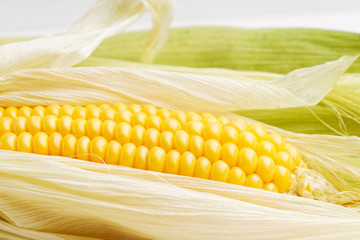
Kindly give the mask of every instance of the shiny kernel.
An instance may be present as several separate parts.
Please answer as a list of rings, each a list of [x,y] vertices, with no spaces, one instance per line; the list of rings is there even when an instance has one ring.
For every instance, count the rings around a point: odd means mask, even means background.
[[[200,115],[203,120],[209,118],[215,118],[214,115],[213,115],[209,113],[205,112],[206,113],[203,113]]]
[[[33,152],[37,154],[48,155],[49,155],[49,139],[48,135],[43,132],[37,132],[33,137],[33,144],[32,142],[33,148]]]
[[[115,118],[117,122],[125,122],[130,123],[131,121],[131,119],[133,115],[133,113],[126,109],[122,109],[118,111]]]
[[[185,112],[177,110],[173,110],[171,113],[171,118],[174,118],[175,119],[182,125],[186,123],[186,116]]]
[[[55,132],[49,136],[49,154],[52,155],[61,156],[62,154],[61,155],[62,140],[63,136],[59,133],[57,132]],[[78,158],[80,159],[79,156]]]
[[[84,107],[89,110],[89,109],[94,108],[99,108],[95,105],[93,104],[88,104]]]
[[[246,130],[247,127],[245,123],[244,125],[241,121],[232,120],[230,121],[226,124],[226,126],[230,126],[235,128],[235,129],[241,133],[241,132]]]
[[[291,181],[291,176],[290,171],[286,168],[282,166],[278,165],[276,165],[275,168],[275,173],[274,177],[272,181],[276,186],[277,187],[279,192],[281,193],[287,191],[290,185]]]
[[[8,132],[1,136],[0,141],[0,148],[4,150],[7,150],[16,151],[17,135],[13,133],[9,132]]]
[[[201,121],[190,121],[186,123],[184,127],[185,131],[190,135],[197,135],[201,136],[203,135],[204,125]]]
[[[100,120],[96,118],[93,118],[87,121],[86,131],[87,135],[90,139],[92,139],[96,137],[101,135],[102,133],[102,128],[103,122]]]
[[[147,169],[152,171],[163,172],[164,170],[165,163],[166,153],[162,148],[158,147],[153,147],[149,152],[147,158]]]
[[[73,123],[73,119],[71,117],[67,116],[61,116],[58,120],[58,126],[57,128],[60,134],[65,135],[71,133]]]
[[[228,123],[229,123],[229,119],[225,117],[219,117],[218,120],[219,123],[224,126],[225,125]]]
[[[103,110],[107,109],[111,109],[111,106],[108,104],[102,104],[98,106],[99,108]]]
[[[160,130],[160,129],[162,125],[162,120],[159,116],[153,115],[149,116],[146,120],[145,125],[146,129],[153,128],[159,130]]]
[[[158,109],[156,115],[160,117],[163,120],[170,118],[171,114],[171,112],[167,109],[163,108],[159,108],[161,109]]]
[[[239,145],[243,148],[249,148],[256,149],[258,142],[255,135],[253,133],[246,131],[244,131],[240,133],[239,140]]]
[[[54,115],[48,115],[43,118],[42,126],[43,124],[42,128],[45,133],[49,135],[57,131],[58,123],[58,118]]]
[[[260,124],[258,123],[251,123],[251,124],[247,126],[247,131],[248,131],[254,134],[257,138],[257,139],[261,140],[259,139],[264,139],[266,137],[267,133],[266,129]]]
[[[4,117],[8,117],[15,118],[17,117],[18,109],[16,107],[10,106],[11,107],[7,107],[4,112]]]
[[[209,139],[211,140],[207,140],[204,145],[204,157],[205,157],[211,161],[212,163],[215,161],[220,159],[221,153],[221,146],[219,142],[213,139]]]
[[[33,108],[31,112],[31,116],[37,116],[44,117],[45,115],[45,113],[46,109],[42,106],[37,106]]]
[[[223,182],[228,182],[230,174],[230,168],[226,162],[219,160],[217,161],[216,161],[212,164],[210,174],[210,179],[213,180]]]
[[[165,159],[165,163],[164,172],[166,173],[175,174],[179,174],[180,165],[181,155],[178,151],[174,150],[170,150],[166,155]]]
[[[76,106],[78,107],[75,107],[72,117],[74,119],[80,118],[87,119],[88,111],[86,108],[80,106]]]
[[[195,169],[196,163],[196,158],[191,152],[185,151],[181,156],[180,161],[180,165],[179,174],[183,176],[194,176]]]
[[[275,160],[276,165],[281,165],[287,168],[290,172],[294,169],[293,160],[290,154],[286,152],[282,151],[279,152],[278,152],[276,157]]]
[[[202,121],[202,117],[198,114],[194,112],[187,112],[186,115],[186,122],[195,121]]]
[[[16,150],[22,152],[32,153],[32,140],[33,136],[29,133],[27,132],[23,132],[18,136],[16,146]]]
[[[237,145],[239,141],[239,137],[240,135],[238,131],[234,127],[230,126],[224,126],[222,130],[221,143],[223,144],[228,143],[232,143],[236,145]]]
[[[154,129],[147,129],[145,132],[144,141],[144,145],[149,149],[154,148],[152,147],[158,146],[159,136],[160,134],[158,130]]]
[[[79,138],[77,142],[76,151],[77,158],[79,159],[88,161],[90,158],[89,153],[90,155],[90,145],[91,141],[89,137],[85,136],[83,136]]]
[[[137,146],[137,147],[142,145],[144,141],[145,131],[146,131],[144,127],[139,125],[135,126],[134,126],[131,133],[131,142]]]
[[[33,135],[38,132],[40,132],[42,129],[42,118],[39,116],[32,116],[28,119],[27,124],[27,131],[31,133]]]
[[[117,125],[115,121],[111,120],[106,120],[103,122],[102,129],[102,136],[109,141],[113,140],[115,135],[115,130]]]
[[[173,133],[174,133],[181,129],[181,125],[180,124],[177,120],[172,118],[168,118],[163,121],[162,127],[162,131],[169,131]]]
[[[132,129],[130,124],[125,122],[118,123],[115,129],[115,140],[116,140],[122,145],[126,144],[126,143],[130,142]]]
[[[61,107],[59,111],[59,116],[67,116],[72,117],[75,109],[75,107],[70,105],[65,105],[61,106]]]
[[[184,130],[180,130],[176,132],[174,136],[174,149],[178,151],[181,154],[186,151],[188,150],[189,146],[189,136]]]
[[[147,115],[147,116],[156,115],[156,114],[158,110],[157,109],[154,105],[145,105],[141,111]]]
[[[227,182],[234,184],[240,185],[244,185],[246,180],[246,175],[244,171],[240,168],[235,166],[231,168],[230,172],[229,181]]]
[[[116,115],[117,113],[114,109],[110,108],[105,108],[107,109],[103,109],[101,113],[100,117],[102,121],[111,120],[115,120]]]
[[[68,134],[64,136],[62,140],[62,145],[61,150],[62,156],[67,157],[75,157],[76,153],[77,143],[78,139],[73,135],[72,134]]]
[[[189,146],[189,151],[193,153],[196,157],[201,157],[203,154],[204,144],[205,142],[203,138],[199,136],[195,135],[197,136],[192,136],[190,137]]]
[[[289,153],[292,157],[294,166],[297,167],[299,167],[302,161],[300,153],[292,146],[289,144],[285,144],[283,148],[283,151],[285,151]]]
[[[173,133],[168,131],[165,131],[161,133],[159,137],[159,146],[167,152],[168,152],[173,149],[174,141],[174,135]]]
[[[212,116],[210,117],[206,117],[202,119],[202,123],[203,122],[205,126],[211,123],[219,123],[216,117]]]
[[[245,183],[245,186],[254,188],[263,189],[264,184],[261,178],[256,174],[252,173],[252,174],[247,175]]]
[[[13,132],[17,135],[18,135],[23,132],[26,132],[27,130],[27,118],[25,117],[16,117],[13,121]]]
[[[225,161],[231,168],[237,165],[238,159],[239,150],[237,146],[235,144],[231,143],[225,143],[221,148],[221,160]]]
[[[210,123],[205,126],[203,134],[204,140],[214,139],[218,141],[222,140],[221,139],[222,128],[221,124],[217,123]]]
[[[113,140],[109,142],[106,147],[105,160],[105,161],[107,164],[118,165],[121,148],[121,144],[116,141]]]
[[[20,116],[28,118],[31,116],[31,112],[32,110],[31,108],[27,106],[25,106],[21,107],[18,111],[17,116]],[[48,115],[50,114],[45,114]]]
[[[103,110],[95,106],[92,107],[88,107],[87,109],[88,109],[86,118],[89,119],[96,118],[100,118],[100,116],[102,111]]]
[[[141,112],[135,112],[132,117],[131,120],[131,125],[133,126],[138,125],[145,126],[145,123],[147,119],[147,115],[145,113]]]
[[[146,170],[147,166],[147,157],[149,150],[145,146],[141,146],[137,148],[135,155],[134,166],[133,166],[134,168]]]
[[[120,165],[122,166],[133,167],[134,165],[136,150],[136,146],[132,143],[125,143],[127,144],[123,145],[120,151],[119,164]]]
[[[127,107],[127,105],[123,103],[114,103],[112,106],[113,109],[118,112],[119,111],[123,109],[126,109]]]
[[[2,118],[4,114],[5,110],[3,107],[0,107],[0,118]]]
[[[133,114],[137,112],[141,112],[142,108],[140,105],[136,104],[133,104],[129,106],[128,109],[128,110],[132,112]]]
[[[13,132],[13,120],[14,122],[13,118],[9,117],[3,117],[1,118],[0,119],[0,136],[8,132]]]
[[[98,136],[91,140],[89,151],[90,149],[90,159],[92,162],[103,163],[105,160],[106,148],[108,144],[108,142],[105,138],[101,136]]]
[[[87,121],[85,119],[81,118],[78,118],[74,120],[72,126],[72,133],[75,137],[79,138],[86,135],[87,134],[86,129],[87,131]]]
[[[276,157],[276,150],[275,145],[268,141],[263,141],[259,143],[256,150],[257,154],[260,156],[262,155],[267,156],[273,159],[277,158]]]
[[[258,158],[258,162],[256,170],[256,174],[262,178],[263,182],[270,182],[274,178],[275,170],[275,165],[274,161],[270,158],[266,156],[261,156]]]
[[[279,192],[276,186],[276,185],[271,182],[269,182],[265,184],[263,188],[264,190],[271,191],[277,193]]]
[[[279,134],[275,133],[270,133],[270,134],[266,136],[266,138],[268,141],[273,143],[277,151],[279,151],[284,145],[285,144],[283,139]]]
[[[207,158],[203,157],[199,157],[196,161],[195,172],[194,176],[199,178],[208,179],[209,179],[209,177],[211,169],[211,163]]]
[[[251,174],[251,173],[255,172],[258,162],[258,158],[256,153],[253,149],[247,148],[242,148],[239,152],[238,166],[247,174]]]
[[[235,118],[231,120],[234,122],[238,122],[246,126],[247,126],[247,125],[246,121],[242,118]]]

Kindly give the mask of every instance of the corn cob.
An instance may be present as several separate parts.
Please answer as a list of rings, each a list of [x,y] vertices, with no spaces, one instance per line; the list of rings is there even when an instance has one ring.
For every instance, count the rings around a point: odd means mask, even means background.
[[[107,104],[82,106],[56,105],[29,107],[14,107],[0,108],[0,149],[25,152],[48,155],[55,155],[76,158],[89,161],[126,166],[141,169],[208,179],[278,192],[288,192],[293,188],[298,176],[298,168],[306,168],[298,151],[289,144],[285,142],[281,136],[275,133],[268,133],[262,125],[257,123],[248,124],[241,118],[230,120],[224,117],[217,118],[209,113],[200,114],[193,112],[172,111],[150,105],[142,106],[135,104],[128,106],[122,103],[116,103],[111,106]]]

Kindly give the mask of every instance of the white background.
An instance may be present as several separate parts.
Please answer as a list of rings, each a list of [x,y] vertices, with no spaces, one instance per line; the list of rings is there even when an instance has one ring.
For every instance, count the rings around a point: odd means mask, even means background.
[[[341,1],[325,0],[303,0],[299,1],[283,0],[177,0],[175,16],[172,26],[201,25],[223,25],[253,28],[270,27],[300,27],[321,28],[356,32],[360,32],[360,0],[345,0]],[[96,0],[0,0],[0,37],[7,36],[16,36],[25,35],[29,36],[38,35],[46,35],[65,32],[67,28],[89,8]],[[150,19],[148,16],[142,19],[134,29],[143,29],[148,27]]]

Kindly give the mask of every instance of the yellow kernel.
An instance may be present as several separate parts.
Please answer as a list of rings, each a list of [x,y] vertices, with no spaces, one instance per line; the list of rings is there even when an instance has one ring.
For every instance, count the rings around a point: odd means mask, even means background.
[[[67,116],[61,116],[58,120],[58,129],[59,133],[63,135],[63,136],[67,134],[71,133],[73,123],[73,119],[71,117]]]
[[[202,121],[203,120],[209,118],[215,118],[214,115],[213,115],[209,113],[205,112],[201,114]]]
[[[255,135],[253,133],[246,131],[242,131],[239,137],[239,145],[243,148],[249,148],[256,149],[258,142]]]
[[[174,149],[178,151],[181,154],[186,151],[188,150],[189,146],[189,136],[184,130],[180,130],[176,132],[174,136]]]
[[[275,133],[270,133],[266,138],[269,142],[273,143],[277,151],[279,151],[283,146],[285,144],[283,139],[279,134]]]
[[[239,150],[237,146],[235,144],[231,143],[225,143],[221,148],[221,160],[225,161],[230,167],[232,167],[236,165],[238,161],[238,156]]]
[[[90,109],[94,108],[98,108],[96,105],[92,104],[88,104],[84,107],[89,110]]]
[[[179,152],[175,150],[170,150],[166,155],[165,159],[165,163],[164,172],[166,173],[175,174],[179,174],[180,164],[181,156]]]
[[[101,113],[100,117],[102,121],[111,120],[115,120],[116,115],[117,113],[114,109],[110,108],[105,108],[107,109],[103,109]]]
[[[235,129],[241,133],[241,132],[246,130],[247,127],[248,126],[240,121],[232,120],[226,124],[226,126],[230,126],[235,128]]]
[[[171,113],[171,118],[174,118],[175,119],[182,125],[186,123],[186,116],[185,112],[177,110],[173,110]]]
[[[145,126],[147,129],[152,128],[159,130],[160,130],[160,129],[162,125],[162,120],[159,116],[153,115],[150,116],[146,119]]]
[[[158,109],[156,115],[160,117],[163,120],[170,118],[171,114],[171,112],[167,109],[163,108],[159,108],[161,109]]]
[[[112,141],[110,140],[114,139],[115,131],[117,125],[115,121],[111,120],[106,120],[103,122],[102,129],[102,136],[109,141]]]
[[[229,180],[228,182],[234,184],[240,185],[244,185],[246,180],[246,175],[244,171],[240,168],[235,166],[233,167],[232,167],[230,171]]]
[[[259,143],[256,150],[259,157],[260,156],[262,155],[267,156],[271,158],[274,159],[276,158],[276,150],[275,145],[268,141],[263,141]]]
[[[234,127],[230,126],[225,126],[224,128],[223,126],[221,140],[222,144],[228,143],[232,143],[237,145],[239,141],[239,133]]]
[[[281,165],[287,168],[290,172],[294,169],[293,162],[291,155],[289,153],[282,151],[281,151],[277,153],[277,158],[276,156],[275,161],[276,165]]]
[[[102,133],[102,125],[103,125],[102,121],[96,118],[93,118],[87,121],[86,131],[87,135],[90,139],[92,139],[96,137],[101,135]]]
[[[83,136],[78,139],[76,149],[77,158],[82,160],[86,160],[86,161],[90,160],[89,153],[90,155],[90,145],[91,141],[89,137],[85,136]]]
[[[205,126],[211,123],[219,123],[216,117],[215,117],[211,115],[212,116],[206,117],[204,118],[203,116],[202,121]]]
[[[200,115],[194,112],[187,112],[186,115],[186,122],[195,121],[202,121],[202,119]]]
[[[157,108],[153,105],[145,105],[141,111],[144,113],[149,116],[154,115],[156,115],[157,111]]]
[[[266,130],[261,124],[257,123],[251,123],[251,124],[247,126],[247,131],[248,131],[254,134],[259,140],[265,138],[267,134],[267,131]]]
[[[302,162],[301,156],[299,152],[292,146],[290,144],[286,144],[283,146],[283,150],[289,153],[292,157],[293,163],[295,167],[299,167]]]
[[[99,105],[99,108],[103,110],[107,109],[111,109],[111,106],[108,104],[103,104]]]
[[[33,136],[29,133],[27,132],[23,132],[18,136],[16,146],[16,150],[22,152],[32,153],[32,140]]]
[[[144,145],[149,149],[154,148],[152,147],[158,146],[159,136],[160,134],[158,130],[154,129],[147,129],[145,132],[144,141]]]
[[[73,135],[72,134],[68,134],[64,136],[62,140],[62,146],[61,150],[62,156],[67,157],[75,157],[76,153],[77,143],[78,139]]]
[[[108,142],[105,138],[101,136],[98,136],[91,140],[90,147],[90,160],[93,162],[103,163],[105,160],[106,148],[108,144]]]
[[[17,135],[13,133],[9,132],[8,132],[1,136],[0,141],[0,148],[4,150],[7,150],[16,151],[16,149]]]
[[[67,116],[72,117],[73,113],[74,113],[75,107],[70,105],[65,105],[61,106],[61,107],[59,111],[59,116]]]
[[[248,175],[247,175],[245,183],[245,186],[254,188],[263,189],[263,186],[264,184],[261,178],[257,174],[253,173]]]
[[[282,166],[278,165],[276,165],[275,168],[275,173],[274,177],[272,181],[276,186],[277,187],[279,192],[281,193],[287,191],[289,187],[291,182],[291,178],[290,171],[286,168]]]
[[[61,134],[57,132],[53,132],[49,137],[49,154],[52,155],[61,156],[62,138],[63,138]]]
[[[186,151],[181,155],[180,162],[180,169],[179,171],[180,175],[185,176],[194,176],[195,169],[196,163],[196,157],[190,152]]]
[[[147,119],[147,115],[145,113],[141,112],[135,112],[132,117],[131,120],[131,125],[133,126],[138,125],[145,126],[145,123]]]
[[[223,182],[228,182],[230,174],[230,168],[227,163],[221,160],[217,160],[219,161],[216,161],[212,164],[210,174],[210,179],[213,180]]]
[[[204,124],[200,121],[190,121],[185,124],[184,128],[189,135],[197,135],[202,136],[203,134]]]
[[[274,178],[275,170],[275,165],[274,161],[270,158],[266,156],[261,156],[258,158],[258,162],[256,170],[256,174],[262,178],[263,182],[270,182]]]
[[[129,106],[128,109],[128,110],[132,112],[133,114],[137,112],[141,112],[142,108],[140,105],[136,104],[133,104]]]
[[[0,118],[0,136],[8,132],[12,132],[13,130],[13,120],[14,122],[13,118],[9,117],[4,117]]]
[[[195,173],[194,176],[199,178],[208,179],[209,179],[209,177],[211,169],[211,163],[207,158],[203,157],[199,157],[196,161],[195,169]]]
[[[153,147],[149,152],[147,158],[147,169],[152,171],[163,172],[164,170],[166,153],[162,148],[158,147]]]
[[[131,133],[131,142],[137,146],[137,147],[142,145],[144,141],[145,131],[146,131],[144,127],[139,125],[135,126],[134,126]]]
[[[17,117],[18,109],[16,107],[10,106],[11,107],[7,107],[4,112],[4,117],[8,117],[15,118]]]
[[[45,115],[45,111],[46,109],[42,106],[37,106],[33,108],[31,112],[31,116],[37,116],[44,117]]]
[[[0,107],[0,118],[2,118],[4,114],[5,110],[3,107]]]
[[[238,166],[247,174],[251,174],[251,173],[255,172],[257,166],[258,160],[256,152],[252,149],[248,148],[242,148],[239,152]]]
[[[92,107],[88,107],[87,110],[87,114],[86,118],[89,119],[96,118],[100,118],[100,116],[102,111],[103,110],[95,106]]]
[[[190,137],[189,146],[189,151],[193,153],[197,158],[202,156],[203,155],[204,143],[204,139],[202,137],[195,135]]]
[[[77,138],[79,138],[86,135],[87,125],[87,121],[85,119],[81,118],[78,118],[74,120],[72,126],[72,134]]]
[[[107,144],[105,154],[105,162],[108,164],[117,165],[119,161],[119,159],[121,148],[121,144],[116,141],[112,140]]]
[[[221,146],[219,142],[213,139],[209,139],[211,140],[207,140],[204,145],[204,157],[205,157],[211,161],[212,163],[215,161],[220,159],[221,153]]]
[[[218,123],[210,123],[205,126],[203,134],[204,140],[214,139],[215,140],[220,141],[221,139],[222,126]]]
[[[218,120],[219,123],[224,126],[225,125],[228,123],[229,123],[229,119],[225,117],[219,117]]]
[[[131,121],[131,119],[133,115],[133,113],[126,109],[122,109],[117,112],[116,117],[115,117],[117,122],[125,122],[130,123]]]
[[[58,120],[57,116],[53,115],[48,115],[43,118],[42,126],[43,124],[42,128],[45,133],[49,135],[57,131],[58,124]]]
[[[39,154],[45,155],[49,155],[49,139],[48,135],[43,132],[37,132],[33,137],[33,149],[34,153]]]
[[[141,169],[145,170],[147,167],[147,157],[149,150],[145,146],[141,146],[139,147],[138,147],[135,154],[134,167],[134,168]]]
[[[173,149],[174,138],[174,134],[173,133],[168,131],[165,131],[161,133],[159,137],[159,146],[167,152],[168,152]]]
[[[271,191],[277,193],[278,193],[278,189],[277,189],[276,185],[271,182],[269,182],[265,184],[263,188],[264,190]]]
[[[119,111],[123,109],[126,109],[127,107],[127,105],[123,103],[114,103],[112,106],[113,109],[118,112]]]
[[[42,130],[42,118],[39,116],[32,116],[28,119],[27,124],[27,131],[31,133],[33,135],[38,132]]]
[[[242,118],[235,118],[231,120],[234,122],[238,122],[246,126],[247,126],[247,125],[246,121]]]
[[[132,143],[126,143],[126,144],[122,146],[120,153],[119,161],[119,165],[131,167],[133,167],[135,158],[136,150],[136,146]]]
[[[24,106],[20,108],[17,113],[17,116],[20,116],[28,118],[31,116],[31,112],[32,110],[31,108],[27,106]]]
[[[25,117],[16,117],[13,121],[13,132],[17,135],[18,135],[23,132],[26,132],[27,130],[27,118]]]
[[[76,106],[73,113],[72,118],[75,119],[81,118],[86,119],[87,119],[88,111],[86,108],[80,106]]]
[[[169,131],[173,133],[174,133],[179,130],[181,129],[181,125],[180,124],[177,120],[172,118],[168,118],[163,121],[162,127],[162,131]]]
[[[55,104],[52,104],[47,106],[45,111],[45,115],[54,115],[58,117],[59,116],[59,112],[61,107],[59,105]]]
[[[130,124],[129,124],[125,122],[122,122],[118,124],[115,129],[115,140],[116,140],[122,145],[126,144],[126,143],[130,142],[132,129]]]

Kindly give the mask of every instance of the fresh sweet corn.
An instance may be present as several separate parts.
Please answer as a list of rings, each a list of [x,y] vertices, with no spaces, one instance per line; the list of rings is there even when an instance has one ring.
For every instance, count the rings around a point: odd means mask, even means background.
[[[150,105],[142,106],[135,104],[128,106],[122,103],[116,103],[111,106],[107,104],[82,106],[56,105],[17,108],[13,107],[1,108],[0,127],[0,149],[48,155],[71,157],[94,162],[119,165],[160,172],[207,179],[235,184],[277,192],[290,192],[295,185],[297,168],[305,166],[298,151],[293,147],[284,141],[280,135],[273,133],[268,133],[262,125],[257,123],[248,124],[241,118],[230,120],[223,117],[217,118],[209,113],[198,114],[193,112],[185,112],[160,108]]]

